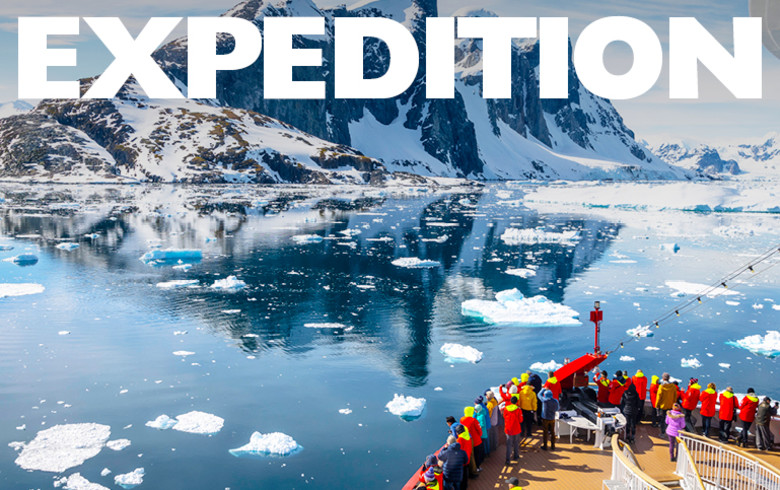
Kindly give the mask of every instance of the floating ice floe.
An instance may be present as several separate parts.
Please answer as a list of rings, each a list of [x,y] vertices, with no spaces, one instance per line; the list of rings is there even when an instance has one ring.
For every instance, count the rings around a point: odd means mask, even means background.
[[[305,328],[324,329],[347,329],[348,327],[342,323],[332,322],[324,322],[320,323],[314,322],[309,323],[305,323],[304,326]]]
[[[622,356],[618,359],[621,361],[626,362],[636,361],[635,357],[629,356],[625,355],[627,356]]]
[[[184,262],[194,262],[202,260],[202,251],[197,249],[178,249],[171,248],[167,249],[163,249],[151,250],[140,257],[140,260],[145,263],[167,263],[183,261]]]
[[[114,479],[114,483],[122,487],[122,488],[129,489],[139,485],[143,482],[143,478],[145,474],[144,468],[137,468],[129,473],[115,475]]]
[[[58,480],[55,480],[53,486],[56,488],[61,488],[64,490],[110,490],[106,487],[89,481],[78,473],[74,473],[68,477],[65,477]]]
[[[23,469],[61,473],[72,467],[78,466],[99,453],[110,436],[110,426],[92,423],[57,425],[39,432],[30,443],[20,443],[21,452],[14,462]]]
[[[100,475],[105,477],[111,473],[111,470],[107,468],[103,468],[101,471]]]
[[[780,304],[773,304],[772,307],[773,310],[780,311]]]
[[[156,288],[167,289],[173,289],[190,287],[194,287],[199,285],[199,280],[173,280],[169,281],[156,283]]]
[[[472,347],[454,343],[446,343],[440,348],[440,352],[445,356],[445,362],[451,363],[456,362],[466,362],[477,363],[482,360],[483,354],[482,352]]]
[[[547,373],[550,371],[555,371],[561,368],[563,365],[553,360],[549,360],[551,361],[545,363],[541,362],[536,362],[530,365],[529,369],[535,372],[543,373]]]
[[[0,245],[0,251],[10,251],[14,249],[14,246],[8,245]]]
[[[63,242],[65,243],[61,243],[57,244],[55,248],[60,249],[58,250],[71,251],[77,249],[80,245],[77,243],[67,242]]]
[[[254,432],[250,437],[250,442],[241,447],[229,450],[230,454],[237,457],[254,456],[288,456],[298,452],[303,449],[292,437],[284,433],[276,432],[265,434]]]
[[[727,363],[720,363],[718,364],[721,368],[728,369],[731,367],[731,364]]]
[[[299,244],[318,243],[323,242],[323,237],[319,235],[313,234],[306,234],[302,235],[296,235],[292,237],[292,240]]]
[[[229,277],[215,281],[211,286],[212,289],[223,291],[237,291],[242,289],[246,287],[246,283],[235,276],[229,276]]]
[[[722,287],[718,287],[710,291],[710,286],[703,284],[694,283],[683,281],[666,281],[666,285],[675,291],[671,296],[682,297],[688,295],[703,295],[704,291],[709,291],[705,296],[710,297],[714,297],[722,295],[735,295],[739,294],[738,292],[733,290]]]
[[[523,278],[528,278],[536,275],[536,271],[532,269],[528,268],[522,268],[516,269],[510,268],[505,271],[506,274],[517,276]]]
[[[644,348],[646,349],[644,350],[649,351],[656,351],[660,350],[660,348],[653,346],[648,346]]]
[[[338,409],[338,413],[345,415],[348,415],[352,413],[352,410],[348,408]]]
[[[32,283],[2,283],[0,286],[0,298],[18,296],[37,294],[42,293],[46,288],[40,284]]]
[[[413,420],[421,416],[426,404],[426,398],[417,398],[410,396],[406,396],[394,394],[394,398],[389,402],[386,405],[387,410],[391,413],[398,416],[407,421]]]
[[[84,237],[90,239],[96,239],[100,237],[100,235],[96,233],[93,233],[89,234],[85,234]]]
[[[764,305],[760,303],[754,303],[752,306],[753,309],[758,310],[763,309]]]
[[[429,242],[442,244],[446,242],[449,238],[449,237],[450,236],[445,234],[434,238],[422,238],[421,241],[424,242]]]
[[[726,300],[725,303],[730,306],[736,306],[740,305],[740,302],[738,301]]]
[[[654,336],[654,332],[652,330],[650,326],[642,326],[640,325],[636,327],[628,330],[627,329],[626,334],[635,337],[639,337],[643,338],[650,337]]]
[[[108,441],[105,446],[110,449],[116,451],[120,451],[130,446],[132,442],[128,439],[115,439],[117,440]]]
[[[437,267],[441,264],[437,261],[431,260],[426,260],[420,259],[416,257],[404,257],[391,261],[392,265],[399,267],[408,268],[430,268]]]
[[[510,246],[519,245],[530,245],[544,243],[555,243],[567,245],[572,245],[581,239],[578,232],[570,230],[559,232],[552,232],[537,228],[532,229],[507,228],[500,237],[503,242]]]
[[[154,428],[160,430],[166,430],[172,428],[177,422],[176,420],[171,418],[164,414],[159,416],[153,421],[148,421],[144,424],[148,427]]]
[[[174,430],[197,434],[216,434],[221,430],[224,424],[224,419],[215,415],[198,411],[192,411],[185,414],[176,416],[177,422],[172,428]]]
[[[174,351],[172,355],[184,357],[192,355],[196,354],[194,353],[196,352],[180,350],[178,351]]]
[[[179,270],[187,271],[191,269],[193,267],[192,264],[186,263],[182,264],[180,264],[172,266],[172,269]]]
[[[691,358],[687,358],[689,359],[683,358],[681,360],[681,367],[699,369],[702,365],[701,363],[697,358],[693,357]]]
[[[17,265],[23,266],[27,266],[36,264],[39,260],[37,256],[33,254],[21,254],[16,256],[4,259],[5,262],[11,262]]]
[[[65,330],[61,330],[63,331],[58,331],[58,335],[63,336],[68,335],[72,332]]]
[[[579,314],[571,308],[554,302],[541,295],[527,298],[517,289],[498,291],[495,301],[473,299],[462,302],[462,315],[478,318],[487,323],[499,324],[509,324],[533,327],[564,326],[578,326],[582,324],[578,319]]]
[[[660,245],[660,249],[664,251],[673,253],[677,253],[680,249],[679,245],[676,243],[664,243]]]
[[[767,331],[766,335],[764,336],[758,334],[749,336],[739,340],[726,342],[726,344],[745,349],[755,354],[773,358],[780,356],[780,331]]]

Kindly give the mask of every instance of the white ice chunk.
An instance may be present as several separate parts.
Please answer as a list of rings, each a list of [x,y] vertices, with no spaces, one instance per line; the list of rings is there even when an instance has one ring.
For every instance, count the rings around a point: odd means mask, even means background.
[[[446,242],[449,238],[449,237],[450,236],[445,234],[434,238],[422,238],[421,241],[424,242],[429,242],[442,244]]]
[[[70,468],[81,465],[87,460],[97,455],[101,450],[110,436],[110,426],[92,423],[57,425],[39,432],[32,441],[24,445],[21,453],[14,462],[23,469],[62,473]]]
[[[765,337],[759,334],[748,336],[740,340],[727,342],[726,344],[745,349],[755,354],[772,358],[780,356],[780,331],[767,331]]]
[[[241,447],[229,450],[229,453],[237,457],[250,456],[288,456],[297,452],[303,449],[292,437],[284,433],[276,432],[265,434],[254,432],[250,437],[250,442]]]
[[[292,237],[292,240],[299,244],[319,243],[323,241],[323,237],[319,235],[311,234],[306,234],[302,235],[296,235]]]
[[[478,318],[488,323],[539,327],[556,326],[578,326],[582,324],[578,319],[579,314],[571,308],[554,302],[540,295],[526,299],[518,289],[503,290],[496,294],[496,301],[472,299],[462,302],[462,315]]]
[[[644,350],[649,351],[656,351],[661,350],[657,347],[653,346],[648,346],[644,348],[646,349]]]
[[[128,439],[115,439],[117,440],[107,441],[106,446],[110,449],[116,451],[120,451],[130,446],[132,442]]]
[[[679,245],[676,243],[664,243],[660,245],[660,249],[667,252],[673,253],[677,253],[680,249]]]
[[[731,364],[727,363],[719,363],[718,365],[723,368],[725,369],[729,369],[731,366]]]
[[[237,291],[242,289],[246,287],[246,283],[235,276],[230,276],[226,278],[218,280],[213,283],[211,287],[213,289],[223,291]]]
[[[681,367],[699,369],[702,365],[701,363],[697,358],[693,357],[691,358],[687,358],[689,359],[683,358],[681,360]]]
[[[411,420],[422,415],[426,402],[425,398],[417,398],[410,396],[406,396],[394,394],[394,398],[389,402],[386,405],[387,410],[391,413],[407,420]]]
[[[126,489],[130,489],[143,483],[143,478],[145,473],[143,468],[137,468],[129,473],[115,475],[114,479],[114,483]]]
[[[164,414],[159,416],[153,421],[147,421],[145,424],[146,426],[160,430],[166,430],[172,428],[177,422],[176,420],[171,418]]]
[[[738,301],[726,300],[725,303],[730,306],[736,306],[740,305],[740,302]]]
[[[553,360],[549,360],[551,361],[545,363],[541,362],[536,362],[530,365],[529,369],[535,372],[543,373],[547,373],[550,371],[555,371],[561,368],[563,365]]]
[[[0,298],[36,294],[42,293],[45,289],[41,284],[31,283],[0,283]]]
[[[472,347],[454,343],[446,343],[440,348],[440,352],[445,356],[445,362],[451,363],[456,362],[466,362],[477,363],[482,360],[483,354],[482,352]]]
[[[649,325],[643,326],[640,325],[634,328],[626,330],[627,335],[645,338],[654,336],[654,333]]]
[[[634,358],[636,357],[629,356],[625,355],[627,356],[621,356],[619,360],[625,362],[629,362],[637,360]]]
[[[63,242],[65,243],[61,243],[57,244],[55,248],[66,251],[71,251],[77,249],[80,245],[77,243],[67,242]]]
[[[167,289],[174,289],[181,288],[199,286],[199,280],[173,280],[169,281],[156,283],[156,288]]]
[[[313,322],[311,323],[305,323],[304,326],[305,328],[324,329],[345,329],[348,327],[342,323],[332,322],[323,322],[321,323]]]
[[[224,419],[215,415],[198,411],[192,411],[185,414],[176,416],[177,423],[172,427],[174,430],[197,434],[216,434],[221,430],[224,424]]]
[[[683,281],[666,281],[666,285],[675,291],[672,296],[682,297],[688,295],[702,295],[704,292],[709,290],[711,286]],[[739,294],[738,292],[721,286],[708,292],[705,296],[714,297],[721,295],[735,295]]]
[[[68,477],[57,480],[54,482],[54,486],[63,488],[65,490],[110,490],[106,487],[89,481],[78,473],[74,473]]]
[[[179,249],[169,248],[167,249],[163,249],[151,250],[140,257],[140,260],[145,263],[156,262],[187,261],[198,261],[202,260],[202,251],[197,249]]]
[[[4,259],[3,262],[11,262],[18,265],[32,265],[38,262],[38,257],[33,254],[21,254],[16,256]]]
[[[192,355],[196,354],[194,353],[196,352],[180,350],[179,351],[175,351],[174,350],[173,355],[184,357]]]
[[[100,474],[100,475],[105,477],[111,473],[111,470],[107,468],[103,468],[103,469]]]
[[[426,260],[420,259],[416,257],[404,257],[391,261],[392,265],[399,267],[408,268],[428,268],[437,267],[441,264],[437,261],[431,260]]]
[[[173,266],[172,269],[179,270],[187,271],[191,269],[193,267],[192,264],[184,263],[186,264],[181,264]]]
[[[536,275],[536,271],[532,269],[528,268],[521,268],[517,269],[511,268],[505,271],[506,274],[517,276],[522,278],[526,278],[531,277]]]
[[[506,244],[511,246],[520,245],[530,245],[544,243],[557,243],[567,245],[572,245],[581,239],[577,231],[570,230],[559,232],[554,232],[546,231],[540,228],[532,229],[507,228],[500,237]]]

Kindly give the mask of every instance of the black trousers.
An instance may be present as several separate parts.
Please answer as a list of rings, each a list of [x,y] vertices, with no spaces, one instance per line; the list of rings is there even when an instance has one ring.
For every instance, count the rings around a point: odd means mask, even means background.
[[[729,438],[733,420],[719,420],[719,438],[721,442],[727,442]]]
[[[533,431],[534,413],[533,411],[526,410],[522,410],[523,414],[522,430],[522,434],[525,436],[530,437]]]
[[[749,430],[752,425],[752,422],[748,422],[740,420],[742,431],[740,435],[740,439],[744,444],[746,447],[748,443],[749,431]]]

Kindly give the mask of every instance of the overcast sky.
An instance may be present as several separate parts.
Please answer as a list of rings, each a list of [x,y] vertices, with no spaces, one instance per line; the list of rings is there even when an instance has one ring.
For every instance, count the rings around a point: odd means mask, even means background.
[[[770,132],[779,131],[780,93],[775,89],[780,83],[780,61],[764,51],[764,99],[759,101],[742,101],[734,99],[706,69],[701,69],[701,99],[697,101],[670,101],[668,95],[667,72],[665,68],[655,87],[642,97],[628,101],[616,101],[615,105],[638,137],[652,141],[683,138],[710,142],[755,140]],[[491,10],[502,16],[568,16],[573,42],[584,26],[598,18],[614,15],[628,15],[644,21],[652,26],[664,44],[667,57],[668,17],[689,16],[695,17],[726,46],[730,47],[732,17],[748,16],[748,0],[649,0],[642,2],[630,2],[623,0],[439,0],[439,15],[448,15],[463,8],[478,7]],[[137,32],[150,16],[194,16],[217,15],[234,6],[235,0],[80,0],[76,2],[63,2],[59,0],[3,0],[0,11],[0,101],[14,100],[16,96],[16,23],[19,16],[63,15],[82,16],[121,16],[133,32]],[[82,22],[82,36],[66,44],[79,49],[78,67],[74,69],[51,69],[50,74],[53,78],[89,76],[102,72],[111,60],[111,56],[90,33],[88,27]],[[632,59],[628,51],[617,46],[608,50],[606,57],[614,63],[627,67]],[[341,0],[321,0],[315,2],[323,8],[345,2]]]

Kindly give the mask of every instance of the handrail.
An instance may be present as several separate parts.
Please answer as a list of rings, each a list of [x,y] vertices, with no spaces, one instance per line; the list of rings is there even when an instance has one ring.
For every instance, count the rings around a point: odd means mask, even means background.
[[[613,434],[611,443],[614,457],[615,457],[636,476],[650,486],[650,488],[657,490],[670,490],[670,488],[655,480],[641,470],[637,465],[630,461],[628,459],[622,452],[623,447],[627,447],[619,439],[619,434]],[[633,454],[629,446],[629,450],[633,456]]]
[[[735,446],[727,445],[715,440],[682,430],[679,433],[691,439],[695,439],[711,445],[717,446],[726,451],[736,453],[758,464],[769,471],[780,477],[780,470],[776,467],[748,452],[742,450]]]
[[[692,456],[684,439],[677,437],[676,438],[679,445],[684,451],[686,458],[684,459],[678,457],[678,472],[681,465],[688,461],[686,466],[692,469],[694,478],[694,483],[697,483],[699,489],[704,490],[705,486],[698,469],[695,461]],[[680,475],[688,482],[687,468],[685,468],[686,471],[684,475]]]

